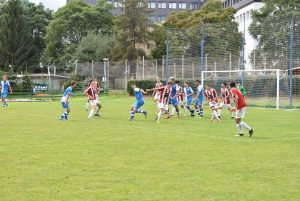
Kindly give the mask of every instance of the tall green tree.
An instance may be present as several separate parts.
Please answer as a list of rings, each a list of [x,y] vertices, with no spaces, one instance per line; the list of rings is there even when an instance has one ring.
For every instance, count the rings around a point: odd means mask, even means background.
[[[26,21],[26,16],[22,4],[20,0],[10,0],[5,2],[1,10],[1,20],[0,25],[1,23],[0,36],[0,63],[6,66],[11,65],[14,70],[19,70],[23,68],[27,63],[31,63],[33,56],[33,44]]]
[[[256,67],[261,68],[288,68],[289,62],[290,39],[291,31],[291,27],[294,27],[294,50],[295,48],[294,58],[295,62],[300,60],[300,52],[298,51],[300,48],[300,32],[299,28],[300,22],[300,0],[264,0],[265,5],[261,9],[257,11],[252,11],[252,22],[249,28],[249,31],[253,38],[257,40],[258,44],[256,48],[252,53],[251,58],[252,62],[254,62],[254,52],[255,50],[255,59]],[[294,26],[292,26],[291,20],[292,18],[292,13],[294,16]]]
[[[146,49],[149,48],[150,34],[150,23],[148,17],[149,11],[147,7],[147,2],[144,0],[122,0],[121,2],[123,9],[121,14],[117,17],[115,21],[116,35],[116,42],[115,46],[113,50],[113,54],[114,60],[126,60],[124,59],[134,60],[146,55]]]
[[[54,13],[53,19],[47,28],[47,33],[45,38],[46,44],[46,48],[44,52],[44,61],[48,64],[63,64],[71,61],[82,38],[86,36],[90,31],[92,31],[106,35],[112,35],[113,31],[113,19],[114,17],[111,12],[112,5],[108,3],[104,0],[99,0],[96,6],[92,6],[87,4],[82,0],[73,0],[65,6]]]

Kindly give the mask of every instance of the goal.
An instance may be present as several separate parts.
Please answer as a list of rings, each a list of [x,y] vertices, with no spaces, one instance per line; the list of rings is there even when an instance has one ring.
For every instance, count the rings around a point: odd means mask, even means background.
[[[242,70],[220,71],[202,71],[201,78],[202,86],[209,85],[217,90],[218,93],[220,93],[222,82],[226,82],[229,86],[230,81],[235,81],[236,83],[241,82],[245,89],[247,93],[246,98],[249,107],[256,107],[273,108],[280,109],[280,97],[288,97],[288,85],[283,78],[285,77],[284,72],[279,69],[265,69],[263,70]]]

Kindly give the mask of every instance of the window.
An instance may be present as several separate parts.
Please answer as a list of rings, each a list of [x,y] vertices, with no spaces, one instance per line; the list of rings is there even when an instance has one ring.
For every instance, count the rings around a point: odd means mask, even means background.
[[[156,7],[156,2],[148,2],[148,8],[153,9],[157,8]]]
[[[169,4],[169,8],[172,9],[177,9],[177,3],[170,2]]]
[[[166,16],[162,15],[160,15],[157,17],[157,21],[165,21],[166,20]]]
[[[179,9],[187,9],[187,4],[185,3],[179,3]]]
[[[195,10],[199,9],[198,8],[198,3],[197,3],[193,2],[195,3],[190,3],[190,9]]]
[[[167,6],[168,5],[164,2],[158,2],[158,8],[161,9],[165,9]]]
[[[154,15],[150,15],[149,18],[151,22],[157,21],[156,20],[156,16]]]

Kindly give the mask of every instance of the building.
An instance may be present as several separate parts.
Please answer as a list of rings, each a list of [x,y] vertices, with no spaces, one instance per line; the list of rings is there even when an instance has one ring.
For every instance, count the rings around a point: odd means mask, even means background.
[[[235,15],[235,20],[239,25],[239,31],[243,33],[244,33],[245,30],[245,69],[249,69],[249,70],[253,69],[253,67],[250,61],[250,56],[253,50],[256,48],[257,42],[250,34],[248,30],[249,27],[252,21],[251,16],[252,11],[257,10],[258,10],[264,6],[264,3],[261,2],[261,0],[222,0],[222,3],[224,8],[233,7],[237,9],[237,13]]]
[[[148,6],[152,11],[149,17],[151,21],[155,22],[160,21],[164,21],[169,14],[173,12],[179,12],[181,11],[190,9],[191,10],[196,10],[202,7],[208,0],[147,0]],[[107,0],[115,6],[112,12],[117,15],[121,13],[122,11],[122,6],[119,1],[120,0]],[[85,0],[88,4],[95,5],[97,1],[97,0]],[[68,3],[69,0],[67,0]]]

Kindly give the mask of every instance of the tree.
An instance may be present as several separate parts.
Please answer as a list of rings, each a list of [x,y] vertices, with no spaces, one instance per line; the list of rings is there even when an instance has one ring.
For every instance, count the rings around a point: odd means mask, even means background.
[[[113,16],[111,12],[112,5],[108,3],[104,0],[99,0],[96,6],[92,6],[85,3],[81,0],[73,0],[54,14],[53,19],[47,28],[47,33],[45,38],[46,44],[46,48],[44,52],[44,61],[49,64],[60,64],[70,62],[74,56],[76,49],[80,42],[82,38],[86,36],[90,31],[92,31],[106,35],[111,35],[113,32]]]
[[[1,20],[0,25],[1,23],[0,36],[0,63],[7,66],[10,65],[16,70],[19,70],[27,64],[25,63],[30,63],[33,59],[33,43],[31,39],[26,21],[26,17],[24,11],[24,9],[20,0],[10,0],[3,4],[1,11]]]
[[[115,21],[116,34],[115,39],[116,37],[116,43],[113,50],[113,60],[123,60],[127,59],[131,60],[135,60],[143,56],[147,56],[145,50],[149,47],[150,33],[150,29],[148,15],[149,12],[147,6],[147,2],[144,0],[122,0],[121,3],[123,5],[123,9],[122,14],[117,17]]]
[[[238,24],[234,20],[235,9],[231,8],[223,9],[222,6],[221,1],[217,0],[209,0],[202,8],[194,12],[190,10],[177,13],[173,13],[169,16],[163,26],[169,28],[169,58],[180,58],[183,54],[195,59],[195,63],[200,61],[201,50],[202,32],[204,32],[204,40],[205,44],[204,49],[204,54],[207,54],[212,57],[217,61],[223,62],[224,58],[229,57],[230,53],[233,59],[240,57],[240,52],[242,45],[242,34],[238,32]],[[155,46],[152,50],[152,55],[157,59],[163,57],[164,52],[159,49],[165,49],[165,40],[166,40],[164,28],[160,27],[154,31],[155,39]],[[156,35],[160,33],[160,37]]]
[[[112,37],[106,35],[94,33],[95,32],[90,32],[86,35],[88,36],[83,37],[78,46],[76,50],[76,52],[74,60],[78,60],[80,61],[87,62],[92,60],[96,61],[100,61],[104,58],[110,57],[110,53],[113,46],[114,40]]]
[[[300,0],[265,0],[264,2],[265,4],[260,10],[252,12],[252,22],[249,28],[249,31],[253,38],[257,40],[258,42],[257,48],[253,51],[251,56],[252,64],[254,61],[254,52],[255,51],[255,58],[256,66],[270,68],[287,68],[289,64],[290,37],[292,24],[291,25],[292,13],[294,13],[295,19],[295,27],[294,46],[295,50],[300,49],[300,33],[298,27],[300,23],[300,17],[299,13],[300,9]],[[294,60],[299,62],[300,55],[297,51],[294,55]]]
[[[162,25],[160,24],[156,24],[158,25],[155,25],[153,30],[152,33],[153,40],[155,45],[154,46],[151,51],[151,56],[156,59],[161,59],[163,55],[166,55],[166,46],[165,42],[166,34],[165,27]]]

